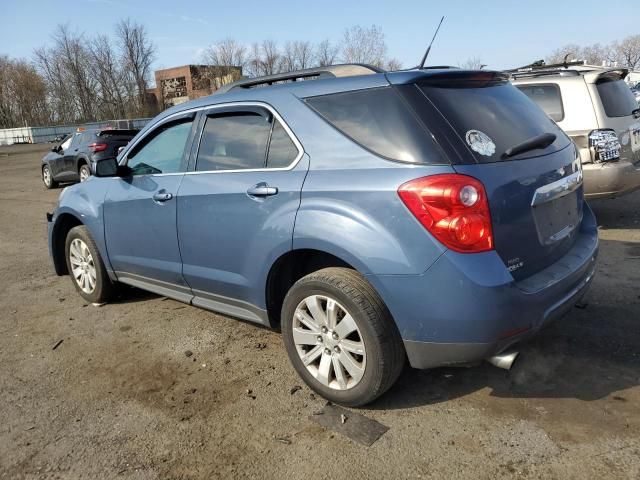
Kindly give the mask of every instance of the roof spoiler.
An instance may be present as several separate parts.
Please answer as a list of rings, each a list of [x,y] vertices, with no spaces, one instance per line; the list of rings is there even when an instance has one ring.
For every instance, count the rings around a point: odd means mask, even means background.
[[[417,80],[420,84],[431,85],[435,85],[449,87],[462,87],[471,85],[476,86],[494,85],[501,83],[507,83],[510,79],[510,75],[506,72],[486,70],[468,70],[451,69],[447,70],[432,72]]]

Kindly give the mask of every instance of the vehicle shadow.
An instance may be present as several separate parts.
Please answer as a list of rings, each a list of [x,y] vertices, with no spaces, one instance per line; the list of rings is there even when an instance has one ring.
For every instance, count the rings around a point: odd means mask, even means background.
[[[602,229],[608,230],[619,229],[640,229],[640,190],[631,194],[614,199],[593,200],[588,202],[596,217],[598,226]]]
[[[131,286],[119,283],[116,297],[108,303],[115,304],[125,304],[141,302],[160,298],[164,298],[162,296],[154,293]]]
[[[401,409],[439,403],[490,387],[492,396],[507,398],[573,398],[588,401],[604,398],[615,392],[637,386],[640,382],[640,330],[638,323],[640,316],[640,296],[637,287],[640,283],[640,260],[634,260],[638,266],[624,265],[624,256],[630,247],[628,242],[602,241],[600,256],[607,259],[607,263],[602,262],[590,291],[585,298],[585,304],[575,308],[564,317],[540,331],[532,340],[517,347],[521,354],[510,371],[501,370],[484,362],[476,367],[462,368],[442,368],[423,371],[406,367],[395,386],[371,406],[372,409]]]

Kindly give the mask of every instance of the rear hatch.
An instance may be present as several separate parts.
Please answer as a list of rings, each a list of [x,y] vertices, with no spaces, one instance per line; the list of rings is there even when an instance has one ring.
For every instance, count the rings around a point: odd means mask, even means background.
[[[628,72],[623,69],[601,72],[591,72],[584,75],[594,102],[596,106],[600,106],[598,118],[599,128],[604,129],[611,129],[615,131],[621,144],[620,159],[636,163],[640,162],[640,111],[634,95],[623,79]]]
[[[532,101],[508,82],[508,77],[501,73],[450,70],[430,73],[413,79],[409,84],[400,76],[389,75],[389,80],[397,85],[398,90],[433,134],[438,143],[450,159],[456,172],[478,178],[486,188],[491,214],[495,249],[516,280],[526,278],[555,262],[569,250],[575,241],[582,217],[583,205],[582,172],[575,148],[570,140],[556,124]],[[524,145],[532,139],[537,139],[535,148],[513,148]]]
[[[98,135],[97,142],[103,142],[107,144],[107,148],[103,153],[104,157],[116,157],[118,153],[119,148],[127,145],[130,141],[138,132],[138,130],[109,129],[101,131]]]

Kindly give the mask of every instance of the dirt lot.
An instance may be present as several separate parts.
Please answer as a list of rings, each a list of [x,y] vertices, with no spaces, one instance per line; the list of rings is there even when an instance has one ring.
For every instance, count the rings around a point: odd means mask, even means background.
[[[305,387],[291,395],[292,387],[301,384],[287,360],[279,334],[131,288],[119,302],[100,307],[88,306],[75,292],[68,277],[55,277],[47,253],[45,212],[53,209],[60,190],[45,191],[38,170],[43,147],[0,147],[0,479],[43,478],[203,479],[241,477],[276,478],[630,478],[640,479],[640,192],[616,201],[592,202],[602,230],[599,272],[583,309],[577,308],[526,346],[514,370],[508,373],[488,365],[467,369],[405,370],[397,386],[363,413],[391,429],[369,449],[317,425],[308,418],[325,404]]]

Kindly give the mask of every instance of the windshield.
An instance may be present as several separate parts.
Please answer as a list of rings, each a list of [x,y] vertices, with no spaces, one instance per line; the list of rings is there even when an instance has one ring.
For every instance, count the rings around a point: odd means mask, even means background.
[[[421,90],[429,98],[471,150],[478,164],[529,158],[547,154],[563,149],[570,143],[569,139],[557,125],[529,98],[508,82],[494,82],[485,84],[466,83],[449,85],[442,83],[435,85],[427,83],[420,85]],[[504,154],[507,150],[544,134],[555,134],[556,140],[546,146],[525,151],[507,158]]]

